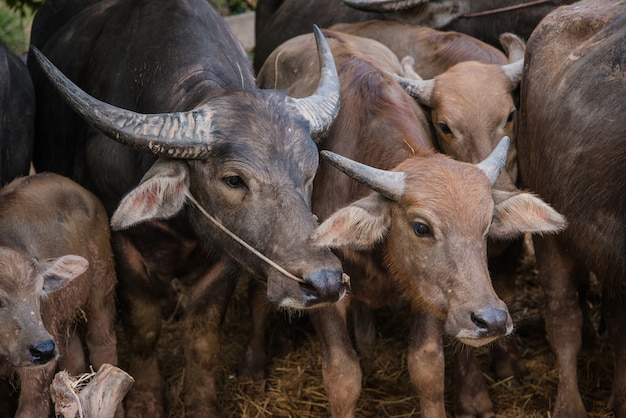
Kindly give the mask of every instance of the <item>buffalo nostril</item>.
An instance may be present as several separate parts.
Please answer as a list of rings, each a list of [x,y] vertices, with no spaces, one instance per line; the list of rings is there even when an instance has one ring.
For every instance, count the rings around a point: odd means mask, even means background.
[[[324,269],[305,277],[307,283],[302,286],[304,287],[313,288],[315,295],[315,303],[336,302],[346,293],[346,285],[343,278],[343,272],[339,270],[328,270]]]
[[[480,333],[491,336],[502,335],[506,335],[507,331],[508,315],[507,311],[495,308],[490,308],[477,313],[471,313],[471,320]]]
[[[471,319],[475,326],[481,331],[486,331],[488,328],[488,324],[483,318],[478,315],[474,313],[471,313]]]
[[[47,339],[39,342],[31,347],[29,351],[31,355],[32,361],[35,364],[43,364],[47,363],[55,358],[57,354],[55,342],[51,339]]]

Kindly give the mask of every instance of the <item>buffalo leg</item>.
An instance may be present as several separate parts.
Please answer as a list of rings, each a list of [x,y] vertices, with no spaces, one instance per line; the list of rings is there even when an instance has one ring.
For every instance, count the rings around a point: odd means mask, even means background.
[[[357,349],[361,358],[371,358],[375,343],[376,333],[376,329],[374,321],[374,312],[370,307],[356,300],[351,303],[350,308],[352,315],[355,340]]]
[[[516,272],[521,263],[526,248],[524,238],[520,238],[506,244],[506,248],[501,249],[501,243],[491,245],[488,249],[499,248],[501,253],[489,257],[489,269],[494,289],[499,297],[508,305],[514,301],[516,296],[515,279]],[[520,382],[532,380],[528,369],[521,358],[515,339],[506,339],[491,348],[492,356],[492,369],[497,379],[502,380],[513,377],[513,384],[518,386]]]
[[[64,348],[61,344],[59,347],[60,354],[58,362],[60,370],[66,370],[71,375],[77,376],[78,375],[87,372],[87,365],[80,335],[80,330],[76,329],[76,326],[72,326],[68,332],[69,336],[67,339],[67,344]]]
[[[358,359],[349,336],[347,325],[347,301],[345,297],[343,300],[334,304],[324,306],[310,311],[310,317],[321,344],[322,352],[322,371],[325,389],[329,399],[331,414],[333,418],[353,417],[355,414],[356,404],[360,395],[362,374]]]
[[[220,328],[229,302],[236,286],[237,281],[241,273],[240,268],[231,261],[222,260],[215,264],[195,285],[190,296],[185,324],[185,368],[184,391],[185,417],[215,417],[221,415],[221,410],[218,404],[215,380],[215,372],[219,365],[220,335]]]
[[[444,380],[445,364],[443,346],[443,323],[430,314],[416,310],[413,314],[414,321],[410,335],[407,360],[409,373],[412,383],[417,391],[420,402],[421,418],[446,418],[444,399]]]
[[[157,361],[156,345],[160,336],[162,321],[162,314],[157,294],[153,291],[153,287],[146,285],[149,281],[140,255],[136,249],[125,237],[118,233],[113,235],[113,243],[116,254],[121,255],[117,257],[117,271],[119,282],[119,297],[122,323],[125,335],[129,345],[128,366],[129,374],[136,380],[125,399],[126,415],[130,417],[141,417],[160,418],[164,416],[163,385]]]
[[[494,409],[489,395],[487,386],[483,376],[482,371],[470,347],[462,347],[458,352],[456,356],[455,369],[455,390],[456,418],[472,418],[477,417],[486,418],[495,417]]]
[[[250,307],[251,317],[251,326],[250,331],[244,352],[240,361],[239,370],[239,375],[251,378],[256,381],[262,380],[265,376],[266,357],[266,342],[265,333],[271,312],[271,308],[267,299],[266,292],[266,286],[257,280],[251,279],[248,290],[248,302]]]
[[[129,357],[129,374],[136,380],[126,398],[126,409],[128,417],[144,417],[159,418],[164,416],[164,410],[162,380],[159,370],[157,360],[156,346],[161,330],[161,310],[158,304],[152,300],[135,294],[131,303],[123,303],[122,318],[126,337],[128,341],[130,350]],[[126,299],[123,294],[125,292],[120,292],[120,300]]]
[[[537,265],[546,297],[545,321],[547,336],[556,358],[559,374],[559,380],[553,417],[558,418],[582,418],[587,416],[578,388],[577,369],[577,357],[581,347],[582,321],[582,313],[579,302],[578,292],[579,274],[588,275],[587,271],[580,267],[559,245],[554,236],[534,237],[534,244],[536,255]]]
[[[626,323],[624,320],[626,313],[623,296],[626,289],[621,289],[615,289],[605,290],[605,294],[610,294],[604,297],[604,309],[609,336],[614,350],[614,373],[612,389],[608,404],[609,408],[613,410],[615,417],[620,418],[626,417],[626,371],[624,365],[626,362]],[[623,278],[615,278],[608,282],[617,283],[623,287]],[[620,295],[617,298],[613,293]]]
[[[493,360],[492,369],[495,375],[498,380],[503,380],[507,378],[513,377],[513,385],[517,386],[523,382],[533,382],[533,379],[521,356],[515,339],[506,339],[494,345],[491,350]]]
[[[115,332],[115,299],[114,289],[110,289],[110,292],[104,295],[92,295],[90,299],[87,314],[87,328],[86,343],[89,350],[89,356],[90,364],[97,370],[106,363],[116,366],[118,365],[117,345],[117,338]]]
[[[20,380],[20,392],[17,411],[14,418],[40,418],[49,416],[51,408],[50,387],[56,367],[56,362],[52,362],[41,368],[32,369],[26,368],[20,368],[18,372]]]

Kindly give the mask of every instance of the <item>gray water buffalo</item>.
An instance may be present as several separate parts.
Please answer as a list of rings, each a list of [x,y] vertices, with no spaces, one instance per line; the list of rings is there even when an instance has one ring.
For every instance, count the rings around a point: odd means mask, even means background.
[[[583,342],[581,331],[583,316],[578,301],[578,285],[593,271],[602,284],[604,320],[614,352],[614,372],[612,389],[608,404],[618,418],[626,417],[626,268],[626,124],[624,117],[626,110],[626,4],[624,0],[607,2],[585,0],[574,5],[558,9],[544,19],[528,40],[520,96],[520,112],[517,129],[519,170],[521,184],[536,191],[568,219],[569,227],[559,235],[535,237],[534,244],[538,267],[546,296],[545,324],[548,338],[556,356],[559,382],[552,416],[559,418],[578,418],[587,416],[578,388],[577,369],[577,356]]]
[[[319,88],[310,96],[294,100],[281,91],[257,89],[248,58],[222,17],[205,0],[102,0],[86,6],[79,0],[49,1],[39,10],[32,27],[36,43],[28,60],[38,97],[35,168],[68,174],[100,197],[111,216],[118,274],[121,314],[130,345],[130,374],[136,379],[126,402],[128,415],[163,417],[162,383],[157,363],[156,351],[162,317],[177,299],[172,282],[175,278],[190,286],[185,322],[185,360],[184,408],[187,416],[212,416],[220,414],[213,373],[218,363],[220,323],[239,276],[245,271],[267,282],[267,297],[272,304],[283,308],[302,309],[340,300],[347,293],[340,262],[329,250],[314,246],[307,240],[317,225],[310,208],[309,194],[320,158],[313,139],[325,131],[337,115],[339,87],[331,52],[320,37],[321,73]]]
[[[18,177],[28,175],[30,168],[33,150],[35,109],[35,91],[27,68],[23,61],[5,45],[0,42],[0,187]]]
[[[312,238],[318,246],[334,248],[351,278],[352,287],[348,299],[309,312],[321,343],[323,375],[332,417],[353,416],[360,393],[362,374],[348,331],[347,322],[348,303],[376,307],[393,305],[402,300],[408,301],[413,315],[408,357],[411,380],[419,393],[422,417],[445,417],[443,338],[449,336],[468,345],[479,346],[511,333],[512,322],[506,306],[497,296],[492,287],[487,266],[487,238],[510,238],[525,232],[555,232],[563,227],[564,219],[542,201],[529,193],[492,190],[491,186],[501,174],[506,161],[508,140],[504,140],[494,153],[477,165],[458,161],[434,152],[427,119],[423,111],[389,73],[402,72],[402,67],[393,53],[378,42],[337,32],[325,31],[335,58],[341,83],[341,109],[335,122],[319,144],[326,161],[321,164],[313,184],[312,209],[322,222]],[[313,90],[318,77],[311,69],[316,65],[312,35],[301,35],[283,44],[272,53],[259,73],[258,80],[261,86],[281,89],[296,97],[305,96]],[[361,349],[373,335],[357,331],[357,344]],[[331,164],[343,169],[358,182],[336,170]],[[361,165],[338,155],[367,164]]]
[[[89,355],[88,363],[97,369],[104,363],[117,364],[117,341],[114,328],[116,276],[110,240],[109,220],[102,204],[94,195],[65,177],[50,173],[15,179],[0,191],[0,377],[19,376],[20,394],[16,418],[41,418],[50,416],[50,387],[57,365],[75,375],[88,372],[79,336],[82,326],[86,327],[84,334]],[[9,411],[2,411],[4,417]],[[121,407],[117,416],[121,416]]]

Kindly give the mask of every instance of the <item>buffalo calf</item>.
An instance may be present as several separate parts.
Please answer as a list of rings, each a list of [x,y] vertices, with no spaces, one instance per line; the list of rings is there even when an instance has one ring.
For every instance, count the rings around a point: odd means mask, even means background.
[[[86,343],[89,353],[89,362],[96,370],[104,363],[117,364],[116,336],[114,329],[115,308],[114,299],[116,280],[107,215],[103,206],[95,196],[67,178],[49,173],[15,179],[0,192],[0,377],[19,376],[20,394],[16,418],[41,418],[49,415],[50,403],[49,387],[58,364],[74,375],[87,371],[79,337],[80,328],[78,319],[84,318],[86,325]]]

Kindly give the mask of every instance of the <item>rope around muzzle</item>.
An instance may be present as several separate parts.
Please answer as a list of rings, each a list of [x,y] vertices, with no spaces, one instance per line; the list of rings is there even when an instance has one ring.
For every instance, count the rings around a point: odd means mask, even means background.
[[[225,233],[245,248],[278,271],[290,279],[302,284],[308,283],[303,278],[295,276],[264,255],[227,228],[218,220],[207,212],[191,194],[188,190],[185,194],[187,198],[197,207],[200,212],[216,226]],[[350,281],[350,277],[344,272],[342,275],[341,283],[349,287]]]

